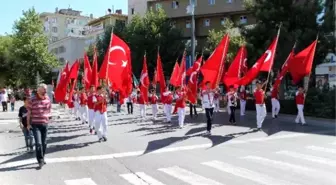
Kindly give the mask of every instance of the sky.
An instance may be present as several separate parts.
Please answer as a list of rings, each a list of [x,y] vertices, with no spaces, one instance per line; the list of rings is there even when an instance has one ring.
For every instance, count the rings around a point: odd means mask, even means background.
[[[123,14],[127,14],[127,0],[5,0],[7,3],[1,3],[0,20],[1,25],[0,26],[0,35],[3,35],[12,33],[12,29],[14,21],[18,19],[22,16],[22,11],[27,10],[32,7],[34,7],[36,11],[40,13],[45,12],[55,12],[55,8],[58,7],[58,9],[69,8],[76,10],[82,11],[82,15],[88,15],[88,16],[92,13],[95,18],[105,15],[105,13],[108,8],[112,9],[114,5],[114,10],[118,9],[122,9]]]

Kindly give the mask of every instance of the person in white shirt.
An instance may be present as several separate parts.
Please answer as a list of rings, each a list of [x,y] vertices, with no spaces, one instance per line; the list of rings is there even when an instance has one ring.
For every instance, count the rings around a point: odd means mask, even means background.
[[[206,89],[202,91],[201,96],[202,94],[202,104],[205,110],[206,115],[207,119],[207,134],[211,134],[212,123],[212,119],[215,106],[214,99],[214,95],[215,97],[216,90],[212,89],[211,90],[211,86],[210,82],[206,82]]]
[[[155,90],[152,90],[149,99],[150,97],[150,102],[152,106],[152,112],[154,121],[157,117],[158,107],[158,103],[157,105],[158,98],[156,94],[155,95]]]
[[[7,100],[8,102],[7,96],[4,90],[1,92],[0,93],[0,99],[2,104],[3,110],[3,112],[8,111],[8,109],[7,102],[8,104]]]
[[[80,120],[80,109],[79,111],[80,106],[79,95],[77,88],[74,93],[74,112],[76,119],[76,120]]]
[[[225,97],[225,101],[226,100],[228,105],[230,109],[230,115],[229,122],[232,124],[236,124],[235,116],[235,112],[237,105],[238,96],[234,88],[235,87],[231,85],[229,88],[229,93],[228,91]]]

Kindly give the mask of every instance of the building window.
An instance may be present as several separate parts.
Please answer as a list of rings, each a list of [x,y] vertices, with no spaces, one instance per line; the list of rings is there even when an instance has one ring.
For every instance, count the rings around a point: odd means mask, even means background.
[[[50,21],[52,23],[57,23],[57,18],[51,18]]]
[[[210,25],[210,19],[204,19],[204,25],[205,27],[209,27]]]
[[[131,8],[131,15],[134,15],[135,11],[134,8]]]
[[[177,1],[172,1],[172,7],[173,9],[177,9],[179,6],[179,2]]]
[[[57,27],[52,27],[52,32],[57,33],[58,31]]]
[[[186,22],[186,28],[191,28],[191,22],[192,21],[188,20]]]
[[[59,39],[57,37],[52,37],[52,42],[55,42]]]
[[[226,24],[225,23],[228,18],[226,17],[224,17],[220,19],[220,24],[222,25]]]
[[[171,24],[172,28],[176,28],[176,21],[171,21],[170,26]]]
[[[162,5],[160,3],[156,3],[156,10],[158,10],[162,8]]]
[[[64,46],[60,46],[58,49],[59,53],[63,53],[67,51],[66,50]]]
[[[49,27],[48,26],[44,26],[44,30],[45,32],[49,32]]]
[[[61,65],[65,64],[65,59],[63,58],[59,58],[59,61]]]
[[[227,3],[232,3],[232,0],[227,0]]]
[[[197,0],[191,0],[191,3],[195,5],[193,6],[197,6]]]
[[[240,24],[246,24],[247,22],[247,17],[245,16],[240,16]]]
[[[211,5],[215,5],[215,0],[208,0],[208,4]]]

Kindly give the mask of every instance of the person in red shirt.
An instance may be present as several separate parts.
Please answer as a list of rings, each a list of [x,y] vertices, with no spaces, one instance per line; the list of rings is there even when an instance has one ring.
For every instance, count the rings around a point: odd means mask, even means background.
[[[155,90],[152,90],[149,99],[150,97],[150,102],[152,106],[153,119],[155,120],[157,117],[158,107],[157,103],[158,99],[157,95],[155,94]]]
[[[143,96],[144,95],[142,95],[140,90],[138,90],[137,93],[137,101],[139,105],[140,110],[140,114],[141,118],[145,118],[146,116],[146,106],[147,102],[145,102],[145,100]]]
[[[108,124],[107,115],[107,96],[105,92],[104,91],[102,86],[99,86],[97,89],[97,94],[93,99],[94,104],[95,102],[95,109],[94,109],[96,113],[95,114],[95,127],[99,140],[99,142],[106,141],[107,141],[106,132],[107,134],[107,122]],[[101,130],[99,129],[102,128]]]
[[[239,97],[240,101],[240,115],[243,116],[245,115],[246,105],[247,94],[245,88],[245,86],[241,86]]]
[[[267,112],[266,113],[265,98],[265,92],[263,89],[264,85],[267,84],[267,80],[263,85],[259,80],[256,84],[257,87],[254,92],[255,102],[256,109],[256,113],[257,129],[260,130],[261,130],[262,126],[262,124],[266,116]]]
[[[182,128],[184,127],[185,111],[186,101],[186,97],[187,99],[186,93],[184,89],[180,87],[177,87],[175,96],[176,100],[176,105],[178,105],[178,115],[179,127]]]
[[[279,95],[279,87],[275,87],[277,88],[272,89],[271,94],[272,112],[272,118],[277,118],[280,110],[280,105],[279,98],[278,93]]]
[[[95,90],[95,86],[91,86],[90,91],[88,95],[87,102],[88,108],[88,112],[90,132],[92,135],[94,128],[94,124],[95,112],[93,99],[94,99],[96,95]]]
[[[84,124],[88,122],[88,108],[87,104],[88,102],[88,98],[86,94],[85,89],[86,88],[82,87],[80,89],[79,97],[80,109],[79,109],[82,122],[82,124]]]
[[[296,98],[295,98],[297,106],[298,112],[297,116],[295,120],[296,123],[299,123],[301,120],[301,123],[303,126],[307,124],[306,123],[304,117],[303,109],[304,109],[305,96],[305,92],[303,88],[304,87],[299,87],[297,92],[296,93]]]
[[[167,85],[166,90],[163,94],[164,98],[164,112],[166,116],[167,122],[170,123],[171,123],[172,106],[173,98],[173,93],[170,91],[168,86]]]

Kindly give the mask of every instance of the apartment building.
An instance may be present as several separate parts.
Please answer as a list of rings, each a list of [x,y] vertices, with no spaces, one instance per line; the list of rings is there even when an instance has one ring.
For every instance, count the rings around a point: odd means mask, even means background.
[[[126,24],[127,22],[128,16],[123,14],[121,9],[119,9],[114,12],[111,11],[111,9],[108,9],[107,13],[103,16],[92,20],[87,23],[88,30],[86,34],[86,46],[87,48],[90,44],[94,44],[97,40],[97,38],[102,36],[106,27],[110,25],[115,25],[118,21],[123,23]]]
[[[206,38],[210,29],[220,30],[224,24],[226,19],[232,20],[235,24],[240,25],[247,25],[254,24],[257,20],[247,11],[246,11],[243,5],[243,0],[193,0],[195,4],[194,15],[195,13],[195,31],[196,39],[197,43],[196,50],[201,50],[206,43]],[[173,24],[178,28],[182,29],[183,35],[186,39],[191,38],[191,15],[187,13],[187,8],[189,4],[189,0],[152,0],[148,2],[148,8],[156,11],[162,8],[166,12],[167,16],[173,20]]]
[[[149,0],[128,0],[128,21],[131,21],[132,19],[135,15],[144,16],[146,13],[148,9],[147,6],[148,1],[151,1]]]
[[[43,23],[44,29],[44,33],[47,35],[49,43],[50,44],[67,37],[84,37],[87,30],[86,26],[88,22],[92,19],[93,19],[93,15],[87,16],[83,16],[81,15],[81,11],[74,10],[70,8],[66,9],[60,9],[59,11],[57,7],[54,12],[44,12],[40,14],[40,17]]]

